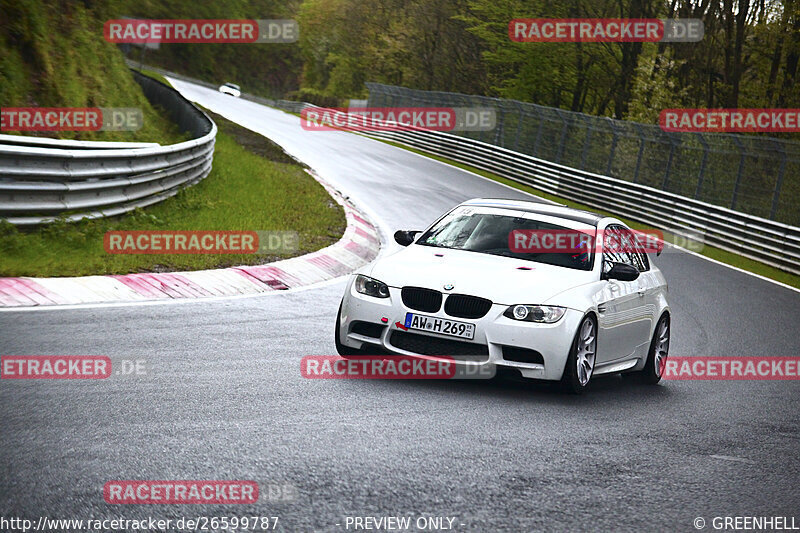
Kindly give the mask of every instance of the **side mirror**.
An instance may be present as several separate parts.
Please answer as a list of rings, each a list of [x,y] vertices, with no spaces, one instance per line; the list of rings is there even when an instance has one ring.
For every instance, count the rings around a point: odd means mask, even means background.
[[[394,238],[397,243],[403,246],[407,246],[411,244],[414,240],[416,236],[421,231],[413,231],[399,230],[394,233]]]
[[[639,277],[639,273],[638,269],[625,263],[614,262],[610,270],[601,274],[601,279],[609,280],[630,281],[634,281]]]

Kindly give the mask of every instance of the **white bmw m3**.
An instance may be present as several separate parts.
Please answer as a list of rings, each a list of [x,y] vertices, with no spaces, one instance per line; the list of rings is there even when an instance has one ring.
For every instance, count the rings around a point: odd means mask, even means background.
[[[424,231],[397,231],[394,239],[406,248],[361,269],[349,280],[337,317],[335,343],[340,356],[385,353],[418,356],[471,356],[458,364],[512,368],[525,378],[561,381],[567,391],[581,393],[596,375],[621,372],[639,372],[648,384],[660,381],[669,349],[670,313],[666,299],[667,284],[660,270],[652,264],[640,238],[620,220],[570,208],[516,200],[474,199],[457,206]]]

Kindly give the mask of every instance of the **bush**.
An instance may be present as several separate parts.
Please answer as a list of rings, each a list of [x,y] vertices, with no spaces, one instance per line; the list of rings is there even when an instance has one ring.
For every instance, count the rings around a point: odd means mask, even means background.
[[[291,100],[305,102],[313,104],[321,107],[334,108],[344,107],[342,100],[334,96],[325,93],[316,89],[306,88],[302,88],[298,90],[290,92],[287,97]]]

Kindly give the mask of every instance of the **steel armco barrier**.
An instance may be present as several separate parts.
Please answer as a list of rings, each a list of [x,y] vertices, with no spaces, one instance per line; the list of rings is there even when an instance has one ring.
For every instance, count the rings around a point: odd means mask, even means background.
[[[800,228],[718,206],[663,190],[561,165],[481,141],[441,132],[414,129],[409,127],[401,131],[361,132],[365,135],[402,144],[491,172],[542,191],[684,236],[693,237],[699,233],[705,243],[758,261],[795,274],[800,274]],[[243,94],[244,98],[293,113],[300,113],[305,107],[317,107],[309,103],[274,100]],[[194,80],[163,71],[167,75],[190,81]]]
[[[767,136],[708,132],[664,132],[659,125],[612,119],[507,99],[434,91],[424,91],[367,82],[370,107],[461,107],[494,109],[497,127],[480,131],[461,131],[453,133],[561,165],[663,190],[674,194],[790,225],[800,226],[800,212],[796,200],[800,193],[800,142]]]
[[[550,162],[466,137],[404,125],[383,123],[389,127],[382,131],[359,131],[366,136],[395,142],[479,168],[532,187],[543,192],[616,214],[691,239],[697,239],[712,246],[750,258],[795,274],[800,274],[800,228],[739,212],[650,187],[576,169]],[[301,104],[300,108],[315,107],[310,104]]]
[[[795,274],[800,274],[800,228],[742,213],[646,186],[566,167],[476,140],[441,132],[410,129],[406,131],[368,132],[368,136],[396,142],[497,174],[541,191],[641,222],[663,230],[690,237],[699,233],[706,244],[753,259]]]
[[[275,99],[271,99],[242,92],[240,98],[294,113],[300,113],[305,107],[309,106],[316,107],[311,104],[303,102]],[[208,82],[184,75],[166,70],[150,65],[140,65],[138,61],[126,60],[126,64],[132,69],[136,69],[141,67],[164,76],[187,82],[213,90],[218,90],[219,86]]]
[[[173,145],[163,146],[151,143],[125,143],[58,140],[0,134],[0,217],[16,225],[34,225],[52,221],[57,218],[72,221],[118,215],[159,202],[204,179],[211,171],[217,127],[208,116],[173,89],[134,71],[134,76],[149,101],[163,107],[181,130],[190,132],[194,139]]]

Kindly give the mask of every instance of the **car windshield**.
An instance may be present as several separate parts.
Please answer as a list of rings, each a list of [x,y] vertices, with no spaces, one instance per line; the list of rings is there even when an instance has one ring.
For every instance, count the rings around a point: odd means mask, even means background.
[[[230,83],[226,83],[225,85],[230,88],[237,89],[235,90],[240,90],[240,87],[237,85]]]
[[[592,246],[590,244],[590,233],[576,230],[534,219],[496,212],[476,210],[466,207],[456,209],[444,217],[420,237],[416,244],[427,246],[455,249],[515,258],[580,270],[591,270],[593,262]],[[534,235],[538,238],[550,234],[541,241],[546,243],[549,238],[555,243],[554,236],[563,235],[567,243],[572,242],[566,246],[529,246]],[[522,241],[516,239],[517,235],[526,235]],[[548,251],[555,248],[555,252]],[[575,240],[569,241],[574,236]]]

